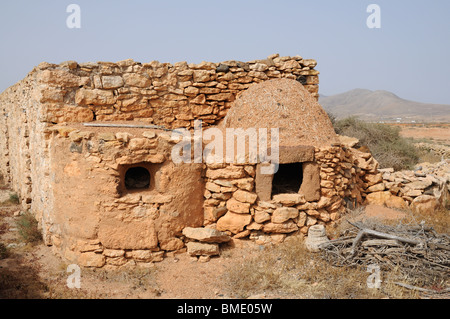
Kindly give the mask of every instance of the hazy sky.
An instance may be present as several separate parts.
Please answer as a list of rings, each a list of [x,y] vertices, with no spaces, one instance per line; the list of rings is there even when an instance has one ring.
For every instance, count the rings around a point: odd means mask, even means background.
[[[198,63],[202,61],[219,62],[232,59],[246,61],[265,58],[273,53],[317,59],[320,76],[320,94],[332,95],[356,88],[391,91],[403,98],[423,102],[450,104],[450,0],[370,0],[315,0],[287,0],[267,1],[263,0],[217,1],[213,0],[157,1],[131,0],[127,1],[85,0],[46,0],[32,1],[16,0],[0,2],[0,92],[24,77],[35,66],[43,61],[58,63],[68,60],[86,61],[118,61],[129,58],[143,63],[155,60],[172,63],[182,61]],[[81,11],[81,29],[69,29],[66,24],[68,4],[79,4]],[[369,4],[378,4],[381,9],[381,29],[369,29],[365,23],[369,15],[366,11]]]

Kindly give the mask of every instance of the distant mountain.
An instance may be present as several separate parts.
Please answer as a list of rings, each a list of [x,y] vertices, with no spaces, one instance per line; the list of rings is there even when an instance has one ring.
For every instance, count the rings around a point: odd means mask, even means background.
[[[390,92],[381,90],[375,91],[364,89],[356,89],[343,93],[330,96],[319,95],[319,102],[327,112],[331,113],[338,118],[344,118],[352,115],[368,121],[380,121],[409,123],[413,121],[420,122],[450,122],[450,105],[421,103],[403,99]]]

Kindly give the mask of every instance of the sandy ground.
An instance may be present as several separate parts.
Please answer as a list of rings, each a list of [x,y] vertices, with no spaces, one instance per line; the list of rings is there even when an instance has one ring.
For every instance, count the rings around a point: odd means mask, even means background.
[[[402,127],[401,128],[401,135],[405,137],[409,137],[417,139],[431,139],[436,142],[445,144],[450,145],[450,124],[418,124],[414,125],[410,124],[403,124],[398,126]]]
[[[152,264],[144,264],[118,270],[92,269],[81,269],[81,289],[67,288],[67,280],[71,273],[67,271],[68,263],[53,253],[52,248],[41,243],[36,245],[24,244],[19,235],[16,226],[20,206],[7,204],[0,207],[0,242],[8,247],[9,257],[0,260],[0,299],[7,298],[19,299],[28,298],[102,298],[154,299],[156,298],[173,299],[230,298],[225,288],[226,283],[222,281],[221,276],[228,267],[246,257],[258,252],[258,246],[249,241],[243,240],[236,240],[222,249],[222,256],[211,258],[209,262],[202,263],[192,258],[185,253],[181,254],[170,255],[160,262]],[[0,198],[9,198],[9,192],[5,190],[0,190]]]
[[[407,217],[407,214],[401,211],[400,211],[382,206],[376,205],[369,205],[365,207],[365,212],[364,216],[370,218],[378,218],[384,220],[399,220]]]

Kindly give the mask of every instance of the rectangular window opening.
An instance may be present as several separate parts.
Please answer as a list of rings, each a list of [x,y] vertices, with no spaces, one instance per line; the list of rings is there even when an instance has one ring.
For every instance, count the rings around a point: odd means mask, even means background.
[[[299,162],[300,163],[279,164],[279,170],[274,174],[272,182],[272,196],[279,194],[294,193],[298,193],[302,184],[303,180],[303,163]]]

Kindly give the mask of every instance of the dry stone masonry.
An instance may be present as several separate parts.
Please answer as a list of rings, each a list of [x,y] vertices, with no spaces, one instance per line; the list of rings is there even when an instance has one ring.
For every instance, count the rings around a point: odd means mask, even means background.
[[[206,123],[213,124],[223,118],[238,92],[248,88],[251,84],[274,78],[285,78],[296,79],[304,84],[310,93],[318,98],[318,73],[315,69],[316,61],[299,57],[280,57],[274,54],[266,59],[248,62],[230,61],[219,63],[203,62],[199,64],[190,64],[183,62],[173,64],[154,61],[147,63],[138,63],[132,60],[127,60],[115,63],[103,62],[78,64],[72,61],[58,65],[42,63],[29,74],[37,85],[35,92],[40,103],[44,104],[43,121],[52,123],[97,121],[139,120],[150,123],[164,125],[169,128],[184,127],[192,127],[193,119],[201,119]]]
[[[378,183],[368,188],[367,202],[377,204],[398,208],[410,207],[412,209],[422,213],[431,213],[446,206],[450,201],[449,193],[450,187],[450,160],[447,159],[435,164],[425,163],[420,164],[414,171],[400,171],[396,172],[392,169],[381,169],[377,179]]]
[[[219,63],[203,62],[198,64],[122,61],[118,62],[78,63],[70,61],[59,64],[42,63],[31,71],[26,78],[9,88],[0,95],[0,177],[18,193],[24,210],[30,210],[38,221],[46,244],[68,261],[87,267],[117,267],[132,263],[146,263],[160,261],[167,254],[185,252],[203,261],[220,253],[220,245],[236,238],[247,238],[261,244],[282,242],[286,236],[297,234],[307,235],[311,226],[321,226],[333,224],[351,207],[376,200],[404,208],[428,195],[430,185],[409,185],[410,192],[394,173],[379,170],[377,161],[370,154],[357,149],[357,141],[336,135],[329,119],[318,103],[318,73],[315,69],[316,61],[299,57],[281,57],[275,53],[266,59],[247,62],[227,61]],[[262,174],[265,163],[249,161],[248,155],[241,161],[213,163],[173,162],[172,151],[177,142],[172,137],[172,130],[182,128],[194,131],[196,119],[202,121],[203,129],[213,127],[225,132],[227,128],[278,128],[280,135],[279,170],[273,174]]]

